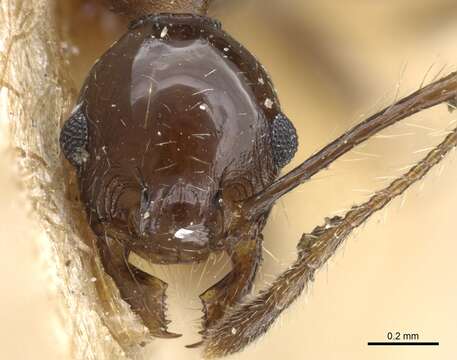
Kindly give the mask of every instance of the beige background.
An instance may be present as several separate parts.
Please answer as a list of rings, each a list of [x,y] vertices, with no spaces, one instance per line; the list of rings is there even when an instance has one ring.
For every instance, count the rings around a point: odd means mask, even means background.
[[[455,216],[457,204],[457,155],[453,153],[423,181],[372,219],[345,243],[343,247],[317,277],[315,283],[263,338],[233,359],[275,359],[281,356],[290,359],[430,359],[449,360],[457,358],[457,286],[454,278],[456,253]],[[283,109],[295,123],[300,135],[300,149],[289,169],[367,115],[418,88],[422,83],[457,69],[457,4],[451,0],[344,1],[290,0],[230,0],[217,3],[212,12],[223,21],[224,28],[250,49],[270,71],[282,102]],[[303,231],[309,231],[326,217],[347,209],[387,183],[424,155],[424,151],[441,140],[446,130],[456,125],[457,113],[451,114],[442,106],[406,120],[346,156],[333,166],[285,198],[277,205],[267,226],[265,262],[258,283],[258,288],[272,279],[294,259],[295,244]],[[11,179],[0,176],[2,221],[0,230],[2,282],[0,304],[0,359],[62,359],[64,344],[56,331],[59,326],[45,281],[46,265],[39,262],[40,244],[26,228],[24,203],[13,196]],[[204,264],[196,268],[177,267],[152,270],[170,283],[170,318],[174,321],[171,330],[184,333],[180,340],[156,341],[145,350],[144,359],[199,359],[198,351],[185,350],[182,346],[197,340],[199,305],[194,296],[212,282],[212,274],[222,275],[217,269],[224,263],[223,259],[213,265],[206,266],[207,274],[199,281]],[[119,19],[93,3],[82,1],[67,2],[62,11],[62,21],[71,37],[64,47],[74,54],[71,59],[74,79],[79,85],[93,62],[122,31]],[[365,343],[370,340],[384,340],[388,331],[419,333],[422,341],[434,340],[442,342],[440,348],[368,348]]]

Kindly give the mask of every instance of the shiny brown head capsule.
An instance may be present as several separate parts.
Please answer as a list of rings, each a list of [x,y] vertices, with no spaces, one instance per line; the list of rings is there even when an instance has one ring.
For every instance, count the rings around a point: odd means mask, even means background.
[[[280,112],[278,100],[270,80],[264,69],[248,51],[221,29],[220,23],[202,16],[161,14],[141,19],[132,24],[128,32],[102,56],[92,69],[83,87],[75,110],[62,129],[60,141],[64,155],[77,168],[81,194],[91,226],[99,238],[99,245],[106,270],[116,281],[123,296],[141,316],[155,336],[173,336],[166,331],[163,309],[163,298],[166,284],[135,269],[130,269],[123,259],[132,251],[155,263],[176,263],[202,261],[213,251],[225,250],[233,257],[234,271],[224,280],[202,296],[206,310],[205,329],[222,315],[225,308],[245,294],[250,288],[260,257],[260,235],[269,207],[254,221],[240,221],[239,204],[272,183],[279,171],[293,156],[297,147],[297,136],[291,122]],[[137,288],[138,279],[143,280],[147,306],[132,295]],[[218,299],[224,293],[224,302]]]
[[[266,288],[253,297],[246,299],[261,259],[262,230],[271,207],[275,201],[329,165],[354,147],[388,126],[419,111],[444,102],[454,103],[457,96],[457,73],[453,73],[413,93],[355,126],[285,175],[274,181],[280,168],[290,161],[296,151],[297,139],[293,124],[281,113],[273,87],[262,67],[246,49],[221,30],[219,22],[200,16],[163,14],[149,16],[134,23],[127,34],[107,52],[93,68],[82,90],[78,104],[61,131],[61,148],[67,159],[77,168],[81,192],[91,226],[98,236],[98,245],[105,269],[114,279],[123,297],[141,317],[154,336],[165,337],[180,336],[167,332],[164,303],[167,284],[129,265],[127,260],[132,250],[153,262],[172,263],[204,260],[211,251],[225,251],[231,256],[233,269],[226,277],[201,295],[205,313],[202,331],[206,357],[223,356],[240,350],[263,334],[286,308],[295,300],[321,267],[353,230],[420,179],[457,144],[457,128],[419,163],[363,204],[354,207],[343,217],[334,217],[301,238],[297,246],[298,254],[296,261]]]

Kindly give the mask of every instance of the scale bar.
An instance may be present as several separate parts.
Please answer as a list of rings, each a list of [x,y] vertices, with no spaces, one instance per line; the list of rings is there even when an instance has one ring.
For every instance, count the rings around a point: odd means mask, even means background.
[[[397,342],[391,341],[393,342],[367,342],[368,346],[439,346],[439,342]]]

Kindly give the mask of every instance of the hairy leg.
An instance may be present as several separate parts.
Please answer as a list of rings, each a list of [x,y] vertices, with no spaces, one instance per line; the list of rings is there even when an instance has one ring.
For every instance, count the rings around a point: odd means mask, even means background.
[[[334,254],[337,249],[352,231],[366,221],[374,212],[378,211],[388,204],[391,200],[400,195],[409,187],[421,179],[431,169],[443,159],[447,153],[457,146],[457,128],[447,136],[445,140],[428,154],[423,160],[413,167],[404,175],[394,181],[386,188],[376,193],[365,203],[354,207],[343,217],[335,217],[326,221],[325,225],[316,227],[312,233],[303,235],[297,247],[298,255],[297,260],[266,289],[262,291],[253,299],[236,305],[228,310],[222,319],[213,327],[209,329],[204,342],[206,358],[211,358],[223,356],[239,351],[266,332],[282,312],[297,298],[308,283],[313,280],[315,272]]]
[[[244,201],[242,205],[244,216],[249,219],[255,219],[281,197],[303,183],[321,170],[325,169],[338,158],[380,131],[393,124],[416,113],[444,102],[454,104],[457,98],[457,71],[424,87],[375,114],[357,125],[326,146],[294,169],[273,183],[260,193]]]
[[[121,297],[130,305],[132,309],[142,320],[153,336],[163,338],[173,338],[181,336],[167,331],[168,322],[165,316],[166,308],[165,301],[166,297],[165,292],[168,285],[164,282],[142,271],[137,269],[128,263],[128,251],[116,240],[107,238],[98,240],[98,245],[101,257],[105,270],[112,278],[116,284],[121,294]]]

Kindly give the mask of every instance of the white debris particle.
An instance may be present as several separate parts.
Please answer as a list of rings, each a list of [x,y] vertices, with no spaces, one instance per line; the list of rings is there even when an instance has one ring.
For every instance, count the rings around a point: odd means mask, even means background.
[[[237,332],[237,329],[236,328],[232,328],[231,331],[231,332],[234,336]]]
[[[223,50],[226,52],[228,52],[230,49],[227,47],[226,46]]]
[[[92,282],[96,282],[98,280],[94,277],[93,277],[89,280]]]
[[[265,105],[268,109],[272,109],[274,103],[273,102],[271,99],[267,98],[265,101],[264,105],[265,103]]]
[[[168,27],[165,26],[162,30],[160,37],[163,38],[168,34]]]
[[[174,235],[175,238],[183,239],[188,236],[193,234],[194,232],[193,230],[185,229],[186,228],[182,228],[177,231],[176,232]]]
[[[263,78],[259,78],[258,81],[262,86],[263,84],[264,86],[265,82]]]
[[[199,107],[200,109],[204,111],[207,110],[207,105],[205,104],[201,104]]]
[[[157,133],[158,136],[161,136],[162,134],[159,130]]]
[[[143,216],[144,219],[146,219],[150,218],[150,212],[148,211],[146,211]]]

